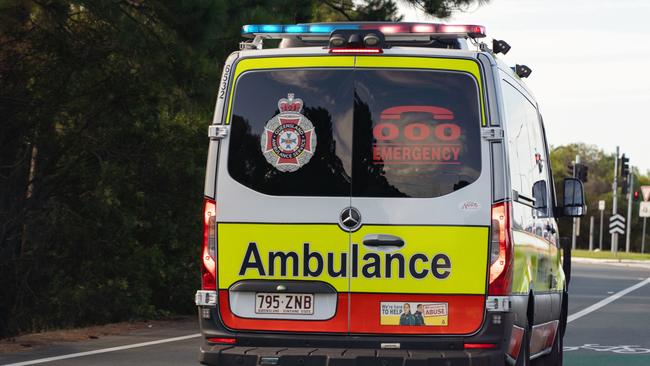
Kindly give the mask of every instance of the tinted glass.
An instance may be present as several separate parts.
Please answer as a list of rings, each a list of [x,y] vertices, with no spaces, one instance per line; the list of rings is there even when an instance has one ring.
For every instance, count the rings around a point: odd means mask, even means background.
[[[534,199],[537,216],[549,216],[549,196],[548,192],[549,186],[548,161],[541,126],[536,107],[521,93],[505,80],[502,84],[502,90],[506,109],[509,156],[508,157],[510,167],[511,181],[512,188],[525,197]]]
[[[473,78],[463,73],[408,70],[363,70],[357,69],[355,73],[355,87],[353,174],[353,196],[378,197],[414,197],[425,198],[445,195],[469,185],[479,177],[481,168],[480,141],[480,118],[477,85]]]
[[[235,92],[228,162],[229,174],[239,182],[259,192],[272,195],[299,196],[350,196],[353,92],[353,70],[276,70],[245,73],[239,77]],[[280,114],[279,100],[287,99],[291,93],[295,100],[302,99],[302,108],[298,111],[290,110],[287,119],[270,121]],[[299,118],[302,129],[280,126],[282,121],[290,121]],[[273,150],[284,156],[283,161],[279,161]],[[295,103],[287,109],[298,109]],[[268,149],[262,146],[263,142],[270,144]],[[304,128],[308,122],[313,128]],[[268,134],[264,142],[264,134]]]
[[[480,118],[477,85],[472,77],[461,73],[432,71],[316,69],[298,70],[253,71],[242,75],[236,84],[229,143],[228,170],[235,180],[259,192],[272,195],[301,196],[413,197],[438,197],[462,188],[476,180],[480,174]]]

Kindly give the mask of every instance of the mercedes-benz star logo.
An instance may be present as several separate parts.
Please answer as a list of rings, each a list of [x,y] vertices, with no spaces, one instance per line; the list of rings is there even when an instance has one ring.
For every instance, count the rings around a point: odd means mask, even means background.
[[[356,208],[352,207],[347,207],[341,212],[340,217],[340,223],[339,221],[341,227],[348,231],[353,231],[357,229],[361,224],[361,216],[359,212]]]

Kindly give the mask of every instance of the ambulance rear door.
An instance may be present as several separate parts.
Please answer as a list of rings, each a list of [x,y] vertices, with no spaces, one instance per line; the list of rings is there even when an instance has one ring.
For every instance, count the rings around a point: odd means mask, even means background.
[[[350,332],[360,334],[397,334],[468,335],[479,330],[484,320],[491,206],[491,185],[488,146],[481,138],[481,127],[485,122],[480,71],[476,60],[432,58],[360,56],[356,57],[351,205],[342,215],[341,222],[351,224]]]
[[[227,328],[240,331],[347,333],[349,325],[349,276],[347,270],[350,234],[339,226],[340,209],[350,206],[354,56],[321,56],[245,58],[234,66],[234,82],[227,110],[228,137],[220,145],[216,194],[217,216],[217,279],[220,319]]]

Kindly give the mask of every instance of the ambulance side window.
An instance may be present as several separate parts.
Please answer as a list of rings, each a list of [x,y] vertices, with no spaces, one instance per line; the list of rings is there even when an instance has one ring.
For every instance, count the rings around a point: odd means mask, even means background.
[[[503,81],[502,85],[507,121],[506,127],[508,138],[510,172],[512,189],[517,191],[521,196],[534,199],[535,203],[532,205],[535,209],[537,217],[548,217],[550,209],[549,200],[549,179],[547,166],[548,162],[538,114],[535,105],[507,81]]]
[[[550,208],[549,189],[551,186],[548,172],[549,172],[550,161],[547,156],[547,151],[541,127],[541,123],[539,119],[539,115],[536,108],[534,108],[536,113],[529,120],[533,134],[531,143],[533,147],[535,155],[535,159],[536,173],[540,173],[535,177],[539,183],[537,190],[533,189],[533,196],[536,201],[535,206],[537,209],[539,217],[548,217],[552,211]]]
[[[556,200],[557,198],[555,190],[555,184],[553,176],[552,166],[550,162],[550,155],[547,136],[546,133],[543,116],[540,113],[540,123],[542,134],[543,141],[545,149],[546,157],[548,161],[547,167],[549,179],[549,191],[550,195],[549,200],[549,210],[548,215],[552,217],[553,213],[552,208],[557,206]]]

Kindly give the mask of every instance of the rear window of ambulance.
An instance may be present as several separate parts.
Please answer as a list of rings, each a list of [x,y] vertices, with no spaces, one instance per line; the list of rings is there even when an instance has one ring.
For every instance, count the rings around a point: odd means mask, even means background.
[[[285,196],[330,196],[431,198],[445,195],[465,187],[477,179],[481,170],[480,141],[480,119],[478,89],[475,79],[468,74],[447,71],[376,69],[292,69],[248,72],[239,77],[235,90],[228,155],[228,171],[236,181],[261,193]]]

